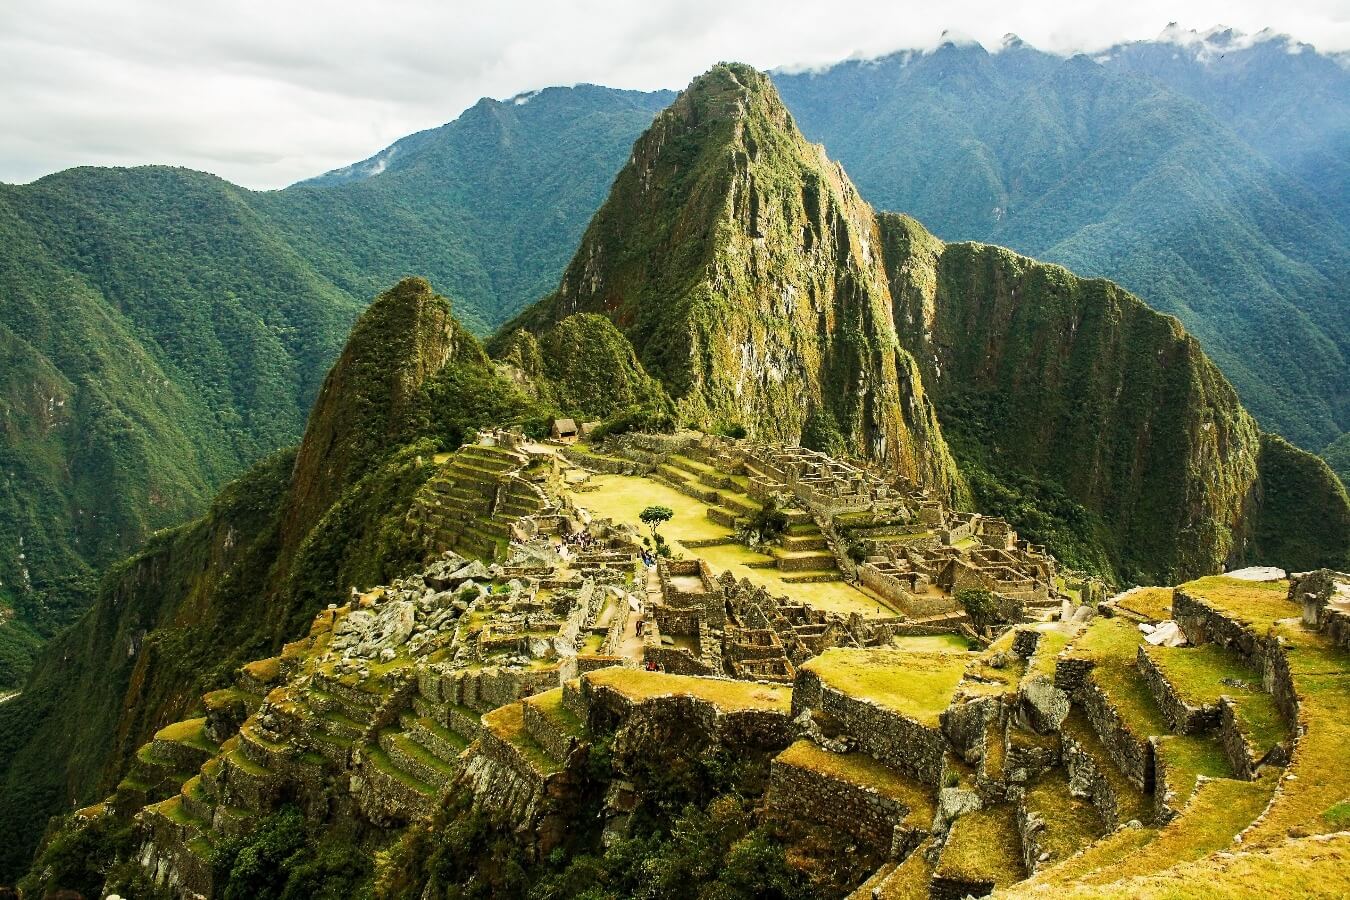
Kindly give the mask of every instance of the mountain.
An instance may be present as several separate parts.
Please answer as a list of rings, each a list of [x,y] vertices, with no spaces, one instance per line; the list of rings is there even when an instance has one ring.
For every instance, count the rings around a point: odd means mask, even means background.
[[[149,533],[196,515],[222,482],[256,459],[295,440],[323,367],[336,353],[358,304],[313,271],[249,205],[247,193],[211,176],[163,167],[129,170],[71,170],[22,187],[0,187],[0,444],[5,479],[0,504],[0,605],[17,611],[11,625],[50,636],[86,606],[96,571],[133,551]]]
[[[1089,275],[1108,276],[1163,311],[1177,315],[1219,365],[1263,426],[1317,451],[1350,427],[1350,308],[1343,302],[1350,275],[1350,223],[1344,174],[1350,141],[1350,71],[1309,48],[1276,36],[1188,36],[1173,30],[1158,41],[1123,45],[1093,57],[1053,57],[1010,37],[994,54],[975,44],[946,43],[931,52],[907,51],[873,60],[845,62],[822,71],[774,74],[775,82],[808,138],[824,142],[875,206],[912,215],[945,239],[994,242]]]
[[[421,557],[406,520],[413,495],[434,472],[433,455],[463,442],[469,429],[491,424],[546,422],[548,414],[497,373],[476,339],[452,315],[449,304],[422,279],[407,279],[380,296],[356,322],[344,351],[323,383],[298,450],[281,451],[262,460],[221,492],[203,518],[156,534],[135,555],[111,568],[100,582],[94,606],[44,650],[19,697],[0,705],[0,882],[26,866],[45,817],[68,807],[71,800],[110,790],[147,734],[183,715],[203,691],[229,685],[239,664],[274,652],[326,604],[355,584],[375,584],[392,579]]]
[[[357,297],[369,296],[404,275],[419,274],[458,300],[462,322],[480,336],[491,331],[524,306],[549,292],[635,139],[675,94],[664,90],[648,93],[582,85],[570,88],[549,88],[503,101],[484,98],[448,125],[406,137],[368,160],[280,191],[254,195],[253,201],[318,272]]]
[[[1133,583],[1185,579],[1278,545],[1288,566],[1340,564],[1350,543],[1350,507],[1321,462],[1300,450],[1288,459],[1285,487],[1327,516],[1327,530],[1298,526],[1298,549],[1261,540],[1263,438],[1228,382],[1182,326],[1108,281],[1087,279],[990,245],[943,244],[911,218],[874,214],[839,168],[804,140],[769,80],[746,66],[719,66],[693,83],[640,139],[555,292],[503,328],[543,333],[577,312],[606,314],[632,342],[644,367],[664,384],[677,405],[677,420],[708,430],[742,426],[754,437],[867,456],[946,496],[964,497],[968,479],[979,507],[1005,515],[1023,532],[1073,564]]]
[[[362,696],[367,675],[407,705],[416,692],[470,691],[431,670],[425,686],[396,672],[300,673],[294,660],[332,636],[333,611],[356,588],[384,584],[431,608],[430,582],[400,581],[425,561],[427,529],[484,560],[499,559],[499,509],[514,509],[513,488],[533,497],[528,478],[500,474],[510,448],[460,445],[478,430],[513,425],[536,437],[558,412],[584,411],[612,430],[653,422],[747,429],[751,436],[866,450],[873,460],[964,503],[969,492],[1022,526],[1048,523],[1049,535],[1111,575],[1210,574],[1223,562],[1267,553],[1310,565],[1343,558],[1350,541],[1350,502],[1322,461],[1258,430],[1227,382],[1175,319],[1156,313],[1119,287],[987,245],[942,243],[911,219],[873,213],[838,167],[804,141],[766,76],[741,65],[720,65],[696,80],[640,139],[555,291],[501,330],[487,351],[425,279],[403,279],[360,316],[318,393],[298,450],[275,453],[228,486],[200,520],[155,534],[139,553],[106,573],[92,608],[43,651],[21,695],[0,705],[0,880],[27,869],[45,817],[110,794],[146,799],[154,788],[136,773],[181,768],[143,747],[165,726],[200,712],[202,691],[230,707],[238,677],[280,717],[298,711],[288,690],[270,691],[281,673],[332,688],[326,720],[363,735],[365,727],[338,714],[344,702],[363,703],[374,733],[409,711]],[[463,830],[435,817],[390,845],[320,787],[307,811],[336,842],[306,877],[360,880],[367,851],[410,871],[432,866],[452,883],[488,855],[516,882],[514,850],[472,825],[473,810],[446,810]],[[714,780],[726,806],[745,807],[737,785],[759,782],[733,756],[675,769],[619,742],[595,750],[596,769],[623,754],[648,763],[658,798],[683,797],[688,778]],[[116,856],[140,873],[138,832],[96,812],[117,834],[58,827],[42,864],[61,858],[97,882]],[[789,721],[782,685],[749,685],[747,718],[728,718],[680,699],[677,724],[633,730],[658,745],[695,749],[703,726],[758,733],[766,695]],[[229,848],[225,869],[239,891],[260,868],[296,866],[281,821],[270,818]],[[512,766],[536,771],[541,750],[529,739],[476,774],[506,807],[523,802]],[[504,585],[489,604],[511,622],[504,646],[517,647],[556,615]],[[224,747],[234,791],[259,790],[261,733]],[[718,846],[751,883],[773,848]],[[481,706],[504,689],[495,668],[472,687]],[[275,746],[296,773],[324,763],[294,747]],[[530,474],[542,484],[559,477],[557,462],[542,461]],[[819,638],[825,627],[796,608],[806,634]],[[504,744],[521,738],[523,720],[503,723]],[[190,787],[163,809],[170,813],[192,799]],[[405,747],[412,765],[436,766]],[[937,781],[941,753],[926,755]],[[961,652],[952,686],[969,665]]]
[[[206,174],[164,167],[69,170],[24,186],[0,186],[0,563],[0,693],[19,682],[36,646],[88,606],[97,572],[136,549],[147,534],[199,514],[217,488],[258,459],[297,440],[319,383],[365,299],[406,274],[424,273],[461,300],[460,317],[480,334],[551,288],[634,139],[669,96],[583,87],[551,89],[503,103],[485,99],[447,126],[403,139],[379,157],[385,164],[360,166],[275,192],[251,192]]]
[[[1297,568],[1350,564],[1350,500],[1322,460],[1260,431],[1218,369],[1176,319],[1159,314],[1110,281],[1085,278],[998,247],[969,243],[943,244],[910,217],[882,215],[883,247],[902,340],[919,362],[943,428],[980,509],[1004,515],[1031,539],[1049,544],[1069,564],[1119,574],[1125,581],[1170,583],[1252,558]]]
[[[897,343],[872,212],[840,169],[803,138],[765,76],[745,66],[720,66],[693,82],[638,141],[563,275],[559,290],[504,327],[504,335],[521,326],[544,335],[577,312],[607,315],[632,343],[645,369],[660,380],[676,403],[678,420],[708,430],[742,428],[763,439],[794,442],[838,453],[862,453],[948,496],[962,490],[911,358]]]

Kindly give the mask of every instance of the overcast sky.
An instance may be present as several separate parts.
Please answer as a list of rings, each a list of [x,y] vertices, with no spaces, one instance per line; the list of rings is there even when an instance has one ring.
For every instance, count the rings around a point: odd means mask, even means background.
[[[585,82],[642,89],[679,88],[715,61],[735,59],[763,67],[821,64],[855,55],[873,56],[901,48],[934,46],[945,28],[996,48],[1002,35],[1013,31],[1035,46],[1054,51],[1094,50],[1119,41],[1155,37],[1170,20],[1202,31],[1220,22],[1251,33],[1270,27],[1330,52],[1350,49],[1350,0],[1224,0],[1220,2],[1010,0],[816,0],[591,0],[442,2],[311,0],[0,0],[0,182],[23,182],[72,165],[166,163],[207,170],[252,188],[273,188],[367,157],[405,134],[449,121],[482,96],[505,97],[544,86]]]

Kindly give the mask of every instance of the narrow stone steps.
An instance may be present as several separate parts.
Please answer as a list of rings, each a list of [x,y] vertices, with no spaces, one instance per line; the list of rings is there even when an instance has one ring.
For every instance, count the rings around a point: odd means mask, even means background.
[[[458,767],[442,759],[422,745],[405,732],[389,728],[381,730],[378,738],[379,746],[399,769],[416,779],[440,789],[446,788],[453,780],[458,771]]]
[[[428,717],[421,717],[409,712],[404,712],[400,718],[400,724],[406,733],[419,744],[448,764],[456,765],[459,757],[469,743],[460,735]]]

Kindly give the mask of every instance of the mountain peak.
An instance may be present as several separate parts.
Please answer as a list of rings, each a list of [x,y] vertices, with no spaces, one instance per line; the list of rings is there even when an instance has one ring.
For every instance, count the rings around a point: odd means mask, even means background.
[[[711,430],[740,425],[760,438],[835,450],[854,449],[946,494],[955,489],[956,477],[912,361],[896,339],[875,216],[839,166],[802,136],[768,76],[748,66],[723,62],[696,78],[638,141],[555,292],[514,323],[543,335],[574,313],[603,313],[631,341],[645,369],[660,380],[677,405],[679,421]]]

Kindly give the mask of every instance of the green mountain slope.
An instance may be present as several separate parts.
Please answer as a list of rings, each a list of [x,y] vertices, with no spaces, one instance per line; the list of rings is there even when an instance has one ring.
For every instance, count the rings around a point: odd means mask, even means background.
[[[918,360],[948,438],[982,508],[1006,515],[1035,540],[1044,540],[1070,563],[1114,572],[1134,583],[1167,583],[1214,570],[1223,564],[1257,559],[1298,569],[1350,563],[1350,501],[1320,459],[1260,432],[1225,378],[1174,318],[1158,314],[1113,283],[1091,279],[989,245],[941,243],[911,218],[887,214],[881,217],[887,263],[902,339]]]
[[[37,641],[71,620],[90,600],[96,571],[130,552],[151,532],[198,515],[213,492],[259,457],[296,441],[317,388],[365,298],[407,273],[424,273],[461,299],[464,321],[479,334],[551,288],[630,145],[667,97],[581,86],[503,102],[484,100],[447,126],[404,139],[380,156],[388,164],[359,166],[279,192],[250,192],[203,173],[164,168],[69,170],[25,186],[0,186],[0,565],[0,691],[16,684]]]
[[[669,92],[641,93],[583,85],[573,88],[552,88],[503,102],[485,98],[450,124],[402,139],[372,159],[278,192],[255,195],[252,202],[317,270],[355,296],[367,296],[405,275],[422,275],[458,300],[465,325],[482,335],[551,289],[636,137],[674,96]]]
[[[1203,59],[1171,43],[1143,43],[1115,49],[1097,59],[1054,57],[1013,41],[993,55],[978,46],[945,45],[930,53],[906,52],[875,60],[840,64],[824,72],[775,75],[776,82],[805,132],[843,162],[871,203],[913,215],[945,239],[992,241],[1088,274],[1110,277],[1164,311],[1177,315],[1216,360],[1260,422],[1305,447],[1320,448],[1350,426],[1350,310],[1342,300],[1350,276],[1350,224],[1338,175],[1317,160],[1336,159],[1350,131],[1350,75],[1314,51],[1293,54],[1268,42]],[[1306,93],[1310,105],[1286,102]]]
[[[222,491],[205,517],[156,535],[133,557],[111,568],[100,583],[94,606],[42,653],[21,696],[0,705],[0,883],[26,868],[46,817],[110,789],[133,751],[161,726],[182,716],[202,691],[228,685],[238,664],[272,653],[304,627],[318,609],[351,586],[386,582],[420,559],[420,550],[410,545],[406,518],[413,492],[433,473],[435,452],[460,445],[470,427],[546,420],[548,414],[512,384],[498,377],[485,352],[423,279],[408,279],[380,296],[360,318],[317,400],[300,449],[271,455]]]
[[[293,441],[317,386],[316,373],[334,353],[358,304],[313,273],[247,205],[245,194],[216,178],[182,170],[148,168],[122,171],[72,170],[20,188],[0,187],[0,408],[0,448],[5,474],[0,523],[0,601],[41,634],[51,634],[86,604],[91,573],[134,549],[148,533],[196,514],[222,481],[265,453]]]
[[[749,67],[722,65],[697,79],[642,137],[588,229],[556,292],[506,327],[522,326],[544,334],[576,312],[606,314],[630,340],[646,370],[659,379],[677,403],[679,419],[709,429],[739,425],[765,439],[804,443],[839,453],[867,455],[943,493],[957,493],[960,486],[911,359],[896,342],[885,278],[876,250],[877,222],[842,171],[802,138],[767,78]]]

